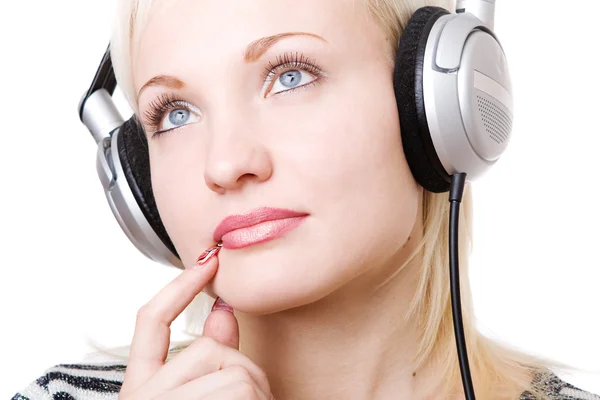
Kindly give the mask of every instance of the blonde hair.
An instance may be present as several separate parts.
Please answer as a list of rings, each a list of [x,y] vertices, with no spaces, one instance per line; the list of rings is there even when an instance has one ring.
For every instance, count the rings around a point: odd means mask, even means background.
[[[448,241],[449,206],[447,193],[437,194],[425,191],[422,202],[423,214],[423,238],[409,259],[397,270],[396,275],[416,256],[422,264],[417,290],[404,323],[416,323],[422,333],[414,362],[415,370],[429,362],[434,362],[442,367],[442,373],[437,376],[438,384],[431,387],[431,391],[445,398],[450,398],[461,384],[461,379],[454,335],[450,297]],[[461,280],[461,297],[464,326],[473,383],[478,397],[482,399],[509,398],[515,394],[527,391],[537,399],[550,399],[544,391],[544,378],[551,375],[551,369],[575,370],[572,366],[559,362],[521,352],[499,341],[487,337],[476,330],[471,291],[468,279],[468,260],[472,247],[472,200],[471,187],[467,183],[461,208],[459,233]],[[135,42],[139,40],[148,18],[158,8],[170,2],[166,0],[120,0],[111,43],[112,62],[119,85],[134,111],[138,111],[132,76]],[[398,41],[410,17],[421,6],[437,6],[453,11],[453,0],[358,0],[367,6],[369,11],[387,35],[392,46],[390,54],[395,54]],[[186,310],[189,324],[187,332],[194,336],[192,325],[201,323],[198,314],[205,318],[210,310],[209,297],[201,293]],[[169,351],[168,360],[191,343],[194,339],[180,343]],[[126,360],[126,358],[102,348],[100,351]],[[541,379],[531,380],[536,372]]]

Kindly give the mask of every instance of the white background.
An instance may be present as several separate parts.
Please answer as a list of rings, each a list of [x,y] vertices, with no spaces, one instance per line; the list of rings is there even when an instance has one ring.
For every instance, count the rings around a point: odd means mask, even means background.
[[[89,84],[109,40],[114,0],[4,1],[0,2],[0,116],[2,141],[0,145],[0,327],[2,358],[0,365],[0,398],[8,398],[52,365],[79,361],[87,350],[85,334],[107,345],[129,344],[137,309],[177,274],[177,270],[154,264],[138,253],[121,231],[106,202],[94,168],[96,147],[88,131],[80,124],[76,110],[80,97]],[[600,291],[598,169],[600,95],[599,64],[600,35],[596,27],[600,6],[595,0],[563,2],[520,1],[498,1],[496,31],[504,45],[512,70],[516,109],[513,137],[505,155],[484,179],[475,183],[475,246],[472,269],[476,311],[483,330],[522,349],[600,372]],[[600,394],[600,375],[576,374],[567,379],[583,388]]]

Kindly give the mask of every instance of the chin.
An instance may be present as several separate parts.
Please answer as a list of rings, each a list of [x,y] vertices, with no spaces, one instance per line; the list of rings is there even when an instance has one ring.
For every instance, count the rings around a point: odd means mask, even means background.
[[[299,281],[293,278],[277,279],[278,283],[274,284],[272,280],[265,276],[256,276],[249,280],[244,279],[244,275],[230,280],[215,281],[213,287],[214,293],[218,293],[224,300],[236,310],[253,315],[266,315],[307,305],[324,297],[335,289],[327,290],[327,285],[322,280],[317,287],[312,280]]]
[[[277,240],[246,248],[245,251],[222,251],[219,255],[219,269],[211,284],[206,287],[205,292],[214,297],[218,295],[236,310],[253,315],[265,315],[309,304],[326,296],[338,288],[339,282],[344,280],[342,275],[351,275],[349,271],[340,270],[338,263],[328,263],[320,254],[328,248],[324,244],[322,249],[313,247],[311,252],[301,257],[297,256],[307,247],[297,245],[291,240],[284,245]]]

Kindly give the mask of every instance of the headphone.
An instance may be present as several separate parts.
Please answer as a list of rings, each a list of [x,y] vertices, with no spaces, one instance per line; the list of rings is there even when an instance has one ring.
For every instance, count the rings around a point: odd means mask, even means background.
[[[458,0],[456,14],[439,7],[421,7],[412,15],[400,39],[393,75],[394,87],[399,115],[403,148],[412,174],[417,182],[428,191],[438,193],[450,191],[451,176],[456,173],[466,173],[471,182],[496,163],[506,148],[512,131],[513,109],[510,78],[506,58],[500,43],[493,31],[495,0]],[[125,122],[116,108],[111,97],[117,84],[110,57],[110,49],[107,49],[90,88],[79,103],[80,118],[98,143],[97,170],[110,206],[123,231],[140,252],[156,262],[183,269],[183,264],[160,219],[152,190],[146,137],[135,115]]]
[[[512,131],[513,107],[511,83],[506,57],[499,41],[493,31],[495,8],[495,0],[457,0],[456,14],[439,7],[428,6],[417,9],[411,17],[401,36],[393,73],[393,81],[399,116],[403,149],[413,177],[425,189],[435,193],[450,192],[450,202],[460,203],[465,179],[475,180],[496,163],[506,148]],[[111,99],[117,84],[108,47],[90,87],[79,103],[79,117],[98,144],[96,167],[109,204],[122,229],[139,251],[156,262],[184,269],[182,262],[161,221],[152,192],[147,139],[135,115],[125,122]],[[452,292],[458,350],[467,398],[473,399],[460,308],[460,292],[457,280]],[[457,222],[451,228],[451,269],[453,261],[458,272]],[[451,218],[457,221],[458,207]]]

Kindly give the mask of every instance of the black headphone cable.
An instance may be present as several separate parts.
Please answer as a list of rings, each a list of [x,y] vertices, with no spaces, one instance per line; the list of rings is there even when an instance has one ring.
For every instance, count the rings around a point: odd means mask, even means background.
[[[451,288],[451,298],[454,330],[458,354],[459,363],[465,396],[466,400],[475,400],[475,396],[471,376],[465,339],[462,317],[460,294],[459,253],[458,233],[460,205],[463,195],[466,178],[466,173],[453,174],[452,178],[449,198],[450,204],[449,239],[450,284]]]

